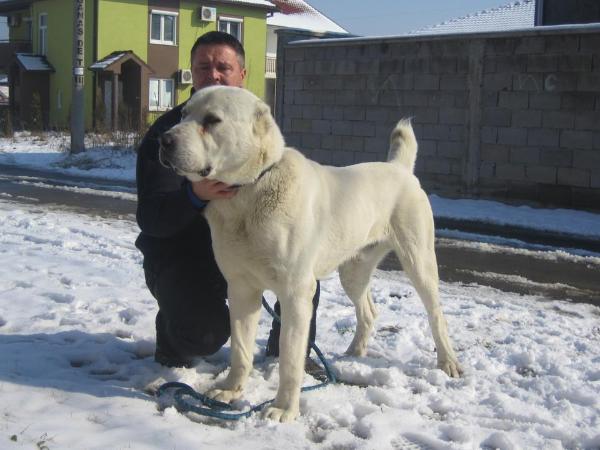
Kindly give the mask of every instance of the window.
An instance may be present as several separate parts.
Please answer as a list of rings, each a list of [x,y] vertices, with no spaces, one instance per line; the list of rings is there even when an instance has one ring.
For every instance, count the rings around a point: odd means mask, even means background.
[[[173,107],[174,99],[174,79],[150,79],[149,84],[149,111],[163,111]]]
[[[40,13],[38,20],[38,53],[42,55],[47,55],[47,13]]]
[[[242,28],[243,20],[238,18],[220,16],[218,22],[218,30],[232,35],[242,42]]]
[[[150,23],[150,42],[155,44],[176,45],[176,31],[177,13],[173,12],[159,11],[154,10],[151,12]]]

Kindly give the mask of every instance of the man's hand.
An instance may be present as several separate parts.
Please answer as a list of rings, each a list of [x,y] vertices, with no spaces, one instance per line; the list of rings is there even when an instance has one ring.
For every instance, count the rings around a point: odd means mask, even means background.
[[[191,182],[192,189],[195,195],[200,199],[206,201],[221,199],[230,199],[237,193],[237,189],[219,181],[206,179],[201,180],[203,181]]]

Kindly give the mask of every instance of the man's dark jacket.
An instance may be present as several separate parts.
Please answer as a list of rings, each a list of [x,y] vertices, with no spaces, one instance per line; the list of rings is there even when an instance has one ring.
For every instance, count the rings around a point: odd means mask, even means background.
[[[172,170],[160,164],[158,155],[159,147],[159,136],[164,132],[180,122],[183,103],[158,118],[146,134],[138,149],[136,176],[138,196],[137,221],[141,231],[136,241],[136,245],[144,255],[144,267],[151,270],[166,264],[195,262],[195,264],[215,266],[208,224],[198,208],[191,201],[186,180]]]

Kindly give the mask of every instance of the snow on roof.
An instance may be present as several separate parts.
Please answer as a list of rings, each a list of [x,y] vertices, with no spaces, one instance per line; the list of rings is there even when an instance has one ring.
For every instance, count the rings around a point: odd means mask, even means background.
[[[89,69],[94,70],[103,70],[110,65],[124,56],[128,52],[120,51],[111,53],[104,58],[95,62],[89,66]]]
[[[410,32],[411,35],[463,33],[476,32],[503,31],[514,29],[530,28],[534,26],[535,12],[535,0],[521,0],[497,7],[480,11],[476,13]]]
[[[45,56],[26,53],[16,53],[15,55],[17,59],[24,69],[28,71],[49,71],[53,72],[54,69],[47,60]]]
[[[229,3],[234,3],[243,4],[247,5],[254,6],[264,7],[268,9],[274,9],[273,6],[273,2],[272,2],[265,0],[220,0]]]
[[[321,13],[303,0],[270,0],[279,9],[272,16],[267,18],[267,25],[278,27],[301,29],[320,32],[331,32],[349,34],[346,30]]]

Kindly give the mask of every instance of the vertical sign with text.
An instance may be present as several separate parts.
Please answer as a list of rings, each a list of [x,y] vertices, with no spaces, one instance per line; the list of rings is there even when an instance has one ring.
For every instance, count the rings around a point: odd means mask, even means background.
[[[84,117],[84,68],[85,60],[84,56],[85,52],[84,42],[85,26],[85,0],[73,0],[74,14],[74,20],[73,24],[74,28],[73,39],[73,77],[72,94],[71,121],[71,153],[78,153],[84,150],[84,128],[85,124]]]

